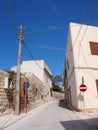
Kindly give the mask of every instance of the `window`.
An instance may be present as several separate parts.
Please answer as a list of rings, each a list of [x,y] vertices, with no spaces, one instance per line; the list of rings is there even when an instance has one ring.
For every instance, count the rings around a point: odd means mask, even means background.
[[[4,83],[4,88],[11,88],[12,86],[12,82],[10,78],[6,77],[5,76]]]
[[[98,55],[98,42],[90,42],[90,46],[91,54],[94,55]]]
[[[38,89],[36,87],[36,97],[38,93]]]
[[[69,71],[69,61],[67,59],[67,67]]]
[[[98,95],[98,78],[96,81],[96,85],[97,93]]]

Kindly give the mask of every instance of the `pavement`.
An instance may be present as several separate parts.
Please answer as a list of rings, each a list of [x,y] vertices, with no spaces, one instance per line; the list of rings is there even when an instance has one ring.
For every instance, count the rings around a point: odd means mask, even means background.
[[[35,108],[31,111],[26,113],[22,113],[19,115],[15,115],[15,113],[5,115],[1,116],[0,117],[0,130],[2,130],[7,127],[20,120],[24,118],[29,115],[31,115],[29,114],[33,112],[33,114],[35,114],[39,111],[40,111],[46,107],[48,105],[54,101],[52,101],[44,104],[43,104],[40,106],[36,108]]]
[[[24,118],[30,114],[32,111],[34,114],[41,110],[45,108],[49,103],[46,103],[38,107],[27,113],[23,113],[19,115],[15,115],[15,113],[13,113],[9,115],[5,115],[0,117],[0,130],[2,130],[7,127],[20,120]],[[85,112],[84,114],[84,112],[80,112],[72,111],[77,117],[77,118],[82,119],[91,119],[96,118],[97,120],[98,116],[98,111]],[[51,101],[50,103],[52,103]]]

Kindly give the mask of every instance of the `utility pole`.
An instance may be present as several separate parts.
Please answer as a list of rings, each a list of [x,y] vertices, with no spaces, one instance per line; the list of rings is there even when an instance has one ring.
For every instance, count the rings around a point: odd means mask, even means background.
[[[18,62],[17,69],[16,82],[16,91],[15,95],[16,93],[15,98],[15,115],[19,115],[20,113],[20,71],[21,73],[20,68],[21,57],[21,53],[22,43],[23,37],[22,33],[23,35],[22,29],[23,31],[23,27],[24,26],[20,25],[19,30],[19,43],[18,56]]]

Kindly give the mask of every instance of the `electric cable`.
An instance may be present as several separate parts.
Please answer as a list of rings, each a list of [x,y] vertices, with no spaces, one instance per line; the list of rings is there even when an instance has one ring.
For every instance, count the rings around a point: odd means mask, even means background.
[[[90,17],[91,20],[93,18],[98,6],[98,0],[97,0],[94,7],[93,11]]]
[[[83,17],[82,20],[83,21],[84,21],[87,15],[90,8],[91,2],[93,0],[89,0],[88,3],[86,10],[86,12],[85,12]],[[72,44],[72,49],[73,49],[77,42],[77,40],[80,34],[83,24],[81,24],[78,32],[73,45]],[[81,43],[83,39],[86,32],[86,29],[85,32],[82,37],[81,41],[79,45],[78,58],[78,66],[79,64],[79,59],[80,55]],[[78,72],[79,74],[79,70],[78,68]],[[88,25],[87,24],[87,26],[88,26]],[[72,70],[73,70],[73,69],[72,68]],[[71,73],[72,73],[72,72],[71,71]],[[77,75],[77,77],[78,77],[78,76]],[[69,79],[70,81],[70,78]],[[77,80],[78,82],[78,79]]]
[[[33,56],[28,48],[26,44],[25,45],[23,41],[23,45],[24,45],[26,50],[27,50],[28,53],[34,61],[38,67],[42,70],[44,69],[35,61]]]
[[[30,44],[26,44],[24,41],[24,45],[25,44],[28,46],[35,46],[41,48],[54,50],[65,51],[65,48],[58,48],[49,46],[45,46],[37,44],[32,44],[34,43]]]
[[[82,22],[84,22],[90,8],[91,2],[93,0],[89,0],[86,10],[86,13],[85,11],[84,15],[82,19]],[[77,42],[76,42],[80,34],[83,24],[82,23],[79,29],[78,33],[75,39],[73,46],[74,47]]]
[[[16,35],[17,38],[17,28],[15,20],[13,15],[11,6],[10,1],[11,0],[8,0],[8,6],[11,19],[14,31]]]

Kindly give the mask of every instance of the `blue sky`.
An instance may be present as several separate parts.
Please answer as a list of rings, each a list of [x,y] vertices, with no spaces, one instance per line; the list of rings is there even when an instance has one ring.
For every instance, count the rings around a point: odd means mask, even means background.
[[[19,25],[23,25],[24,27],[23,31],[24,33],[24,41],[26,44],[34,59],[36,60],[40,59],[44,59],[46,63],[47,63],[53,74],[54,75],[58,74],[63,73],[65,54],[65,50],[60,50],[45,48],[41,48],[33,44],[40,45],[58,48],[66,48],[66,45],[68,33],[68,28],[65,26],[68,26],[70,22],[74,22],[79,23],[97,21],[98,19],[98,18],[97,14],[98,10],[97,6],[98,4],[97,0],[0,0],[0,31],[0,69],[3,70],[7,69],[9,70],[12,66],[17,65],[18,46],[18,42],[19,42],[16,37],[17,32],[18,33],[19,29]],[[32,58],[28,53],[23,44],[22,46],[22,53],[21,62],[24,60],[32,60]],[[89,10],[87,10],[88,6],[89,4]],[[10,3],[10,7],[9,9],[9,5]],[[12,11],[10,14],[10,10]],[[97,22],[95,25],[97,26]]]

